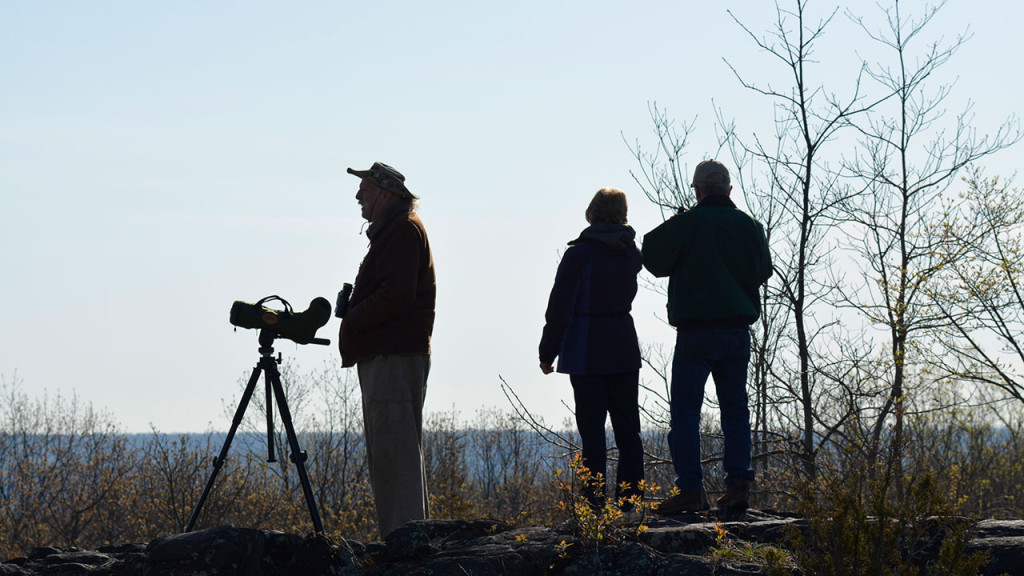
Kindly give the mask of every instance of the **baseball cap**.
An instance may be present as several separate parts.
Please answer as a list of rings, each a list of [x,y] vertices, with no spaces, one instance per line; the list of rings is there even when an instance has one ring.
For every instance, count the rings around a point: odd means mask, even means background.
[[[730,184],[730,178],[728,170],[725,165],[715,160],[706,160],[699,163],[696,167],[692,181],[691,186],[699,184]]]

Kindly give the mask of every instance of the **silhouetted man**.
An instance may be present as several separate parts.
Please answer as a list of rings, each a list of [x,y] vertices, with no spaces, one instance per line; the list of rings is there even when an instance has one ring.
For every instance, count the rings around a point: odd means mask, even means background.
[[[699,202],[692,210],[681,211],[645,236],[642,249],[645,267],[656,277],[669,277],[668,298],[668,320],[678,330],[672,368],[669,445],[679,493],[665,500],[656,511],[663,514],[704,511],[710,508],[703,485],[699,426],[707,376],[713,376],[720,407],[724,446],[725,493],[718,501],[718,509],[726,514],[745,512],[749,506],[749,492],[755,477],[751,464],[751,433],[746,385],[751,343],[749,327],[760,315],[759,287],[772,275],[772,266],[762,225],[736,207],[729,198],[732,188],[727,167],[713,159],[698,163],[691,185]]]
[[[374,496],[379,530],[382,537],[409,521],[427,518],[429,514],[422,444],[422,414],[430,362],[430,341],[435,314],[436,281],[431,251],[424,226],[414,210],[417,198],[405,185],[405,177],[391,166],[377,162],[367,170],[347,170],[361,179],[356,197],[363,218],[371,223],[366,233],[370,241],[369,250],[360,266],[346,313],[341,324],[339,346],[344,367],[356,366],[360,382],[369,473]]]

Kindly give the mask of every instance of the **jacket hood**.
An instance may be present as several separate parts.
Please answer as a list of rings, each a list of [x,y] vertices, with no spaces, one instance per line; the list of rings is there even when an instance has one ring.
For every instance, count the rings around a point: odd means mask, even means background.
[[[578,238],[568,243],[572,245],[586,240],[594,242],[609,252],[615,254],[620,254],[635,246],[634,240],[637,233],[632,227],[622,224],[598,223],[590,226],[583,230]]]

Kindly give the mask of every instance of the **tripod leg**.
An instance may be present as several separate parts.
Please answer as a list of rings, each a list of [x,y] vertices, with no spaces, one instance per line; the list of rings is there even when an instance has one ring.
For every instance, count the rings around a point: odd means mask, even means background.
[[[273,463],[277,461],[275,454],[274,431],[273,406],[273,389],[270,377],[270,371],[269,367],[266,373],[265,388],[266,427],[268,454],[267,462]],[[276,364],[273,364],[273,370],[276,371]]]
[[[295,464],[315,531],[318,535],[324,533],[324,529],[305,466],[307,455],[300,449],[278,372],[276,368],[268,371],[268,378],[272,383],[279,411],[286,431],[291,453],[291,461]]]
[[[195,507],[189,520],[184,529],[186,533],[191,531],[206,500],[212,488],[220,470],[225,461],[234,436],[241,422],[248,404],[253,394],[262,369],[259,363],[254,369],[246,387],[239,405],[232,420],[232,424],[218,457],[214,459],[212,472],[198,502]]]

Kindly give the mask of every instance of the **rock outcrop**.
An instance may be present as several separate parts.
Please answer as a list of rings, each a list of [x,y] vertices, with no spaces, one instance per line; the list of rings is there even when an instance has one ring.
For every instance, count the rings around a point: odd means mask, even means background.
[[[575,538],[567,526],[518,528],[490,520],[434,520],[412,523],[390,534],[383,542],[364,543],[352,541],[332,543],[319,536],[307,537],[226,526],[160,538],[147,544],[129,544],[88,551],[49,547],[33,550],[28,556],[0,562],[0,576],[191,576],[195,575],[280,576],[349,575],[356,576],[479,576],[588,575],[597,574],[631,576],[692,575],[751,575],[764,573],[757,563],[710,554],[725,529],[731,538],[760,544],[781,544],[789,528],[806,529],[803,519],[753,512],[743,521],[718,524],[698,518],[653,519],[646,532],[613,545],[592,546]],[[977,525],[967,551],[988,550],[991,559],[982,574],[1024,574],[1024,521],[983,521]]]

